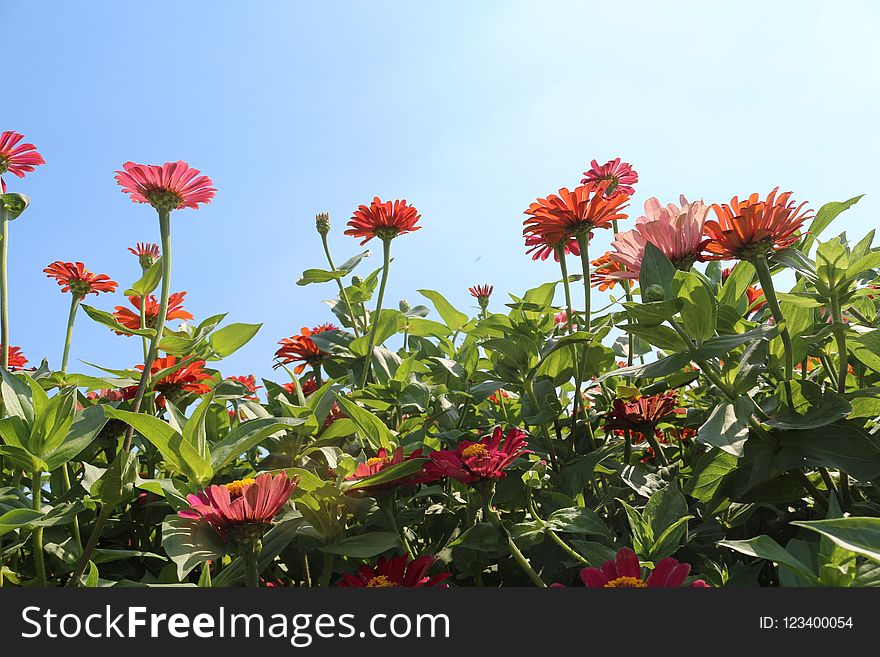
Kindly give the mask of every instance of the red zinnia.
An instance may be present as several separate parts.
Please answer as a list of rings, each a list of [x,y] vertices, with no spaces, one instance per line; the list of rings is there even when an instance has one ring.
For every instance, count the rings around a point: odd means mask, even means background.
[[[204,360],[197,360],[165,376],[155,384],[154,388],[162,397],[166,397],[170,394],[180,392],[188,392],[198,395],[210,392],[211,388],[203,382],[212,378],[210,374],[201,369],[207,364]],[[151,377],[164,370],[175,366],[178,361],[174,355],[169,355],[163,358],[155,359],[150,369]],[[136,365],[136,369],[143,371],[144,365]]]
[[[129,296],[129,301],[137,312],[123,306],[116,306],[114,316],[119,323],[133,330],[139,329],[141,320],[140,314],[141,304],[141,298],[137,296]],[[184,297],[187,293],[183,291],[170,294],[169,299],[166,320],[193,320],[193,315],[182,308]],[[145,325],[149,328],[155,328],[160,310],[160,304],[154,295],[145,296],[144,310]]]
[[[674,389],[655,395],[639,397],[633,400],[615,399],[612,404],[612,408],[606,415],[606,428],[610,430],[619,429],[645,432],[647,427],[652,427],[664,419],[682,411],[678,406],[678,393]]]
[[[499,388],[494,392],[487,398],[492,404],[497,405],[501,405],[504,399],[508,399],[510,396],[506,390]]]
[[[28,360],[21,352],[20,347],[14,346],[10,346],[8,349],[8,369],[11,371],[24,368],[27,364]],[[0,345],[0,349],[2,349],[2,345]]]
[[[526,434],[519,429],[511,428],[505,437],[502,428],[498,425],[491,435],[477,442],[465,440],[460,441],[454,450],[433,451],[430,455],[431,461],[425,465],[425,474],[430,478],[451,477],[464,484],[471,484],[483,481],[503,478],[507,467],[518,457],[530,452],[522,448],[527,447]]]
[[[128,247],[129,252],[138,257],[139,263],[143,269],[147,269],[153,265],[160,255],[160,250],[158,245],[153,243],[146,243],[138,242],[135,247]]]
[[[782,193],[777,197],[779,187],[775,187],[762,202],[757,192],[741,202],[735,195],[729,204],[714,204],[712,208],[718,219],[705,222],[705,232],[709,238],[704,259],[735,259],[748,260],[771,251],[788,247],[798,241],[800,228],[812,215],[809,209],[804,210],[806,203],[797,204],[790,200],[791,192]]]
[[[243,385],[252,394],[244,399],[252,400],[256,400],[257,398],[255,394],[258,388],[259,389],[263,387],[256,384],[256,380],[254,375],[250,374],[251,375],[239,376],[233,376],[227,378],[229,380],[237,382]]]
[[[204,519],[223,539],[228,539],[231,532],[242,526],[262,526],[267,529],[272,520],[283,507],[298,484],[298,479],[289,480],[285,471],[273,477],[270,473],[262,473],[254,479],[249,478],[235,481],[225,485],[211,485],[200,493],[187,495],[187,501],[192,505],[190,509],[178,511],[180,517],[196,520]]]
[[[327,353],[320,349],[311,338],[311,335],[338,329],[332,324],[327,323],[315,327],[310,330],[304,326],[301,330],[301,334],[282,339],[279,343],[281,347],[277,350],[275,356],[280,362],[274,366],[278,368],[281,364],[300,363],[294,369],[295,374],[299,374],[309,365],[315,366],[320,364]]]
[[[6,193],[6,186],[2,179],[2,175],[8,172],[13,174],[20,178],[24,177],[26,172],[33,172],[35,167],[46,163],[41,155],[36,151],[36,147],[30,143],[18,144],[24,138],[22,134],[12,131],[4,131],[0,136],[0,193]]]
[[[338,587],[373,588],[402,587],[446,587],[445,580],[451,577],[450,573],[441,573],[428,577],[427,572],[436,560],[435,556],[425,555],[411,561],[407,555],[400,555],[389,559],[385,557],[380,557],[375,567],[364,565],[359,568],[356,575],[345,573],[337,584]]]
[[[123,171],[116,171],[116,180],[133,202],[150,204],[158,210],[169,210],[187,208],[198,209],[199,204],[210,203],[216,192],[209,177],[200,175],[201,171],[191,168],[184,160],[160,165],[145,165],[127,162],[123,165]]]
[[[479,300],[483,299],[488,300],[492,293],[495,288],[491,285],[486,284],[484,285],[476,285],[469,288],[470,294],[475,298]]]
[[[47,266],[43,271],[51,278],[55,279],[62,288],[63,293],[70,291],[77,296],[82,297],[90,293],[98,294],[100,292],[114,292],[118,284],[104,274],[95,274],[88,271],[82,262],[75,263],[60,261],[55,261]]]
[[[622,193],[609,198],[605,193],[609,183],[599,182],[580,186],[571,191],[566,188],[560,189],[558,195],[551,195],[546,198],[540,198],[524,212],[528,217],[524,222],[524,233],[527,245],[533,246],[537,253],[533,258],[547,258],[542,247],[571,247],[571,242],[576,240],[578,235],[590,235],[593,229],[609,227],[613,221],[627,217],[622,211],[630,197]]]
[[[670,556],[658,562],[646,579],[642,579],[642,572],[638,556],[629,548],[623,548],[618,551],[614,560],[606,561],[599,569],[590,567],[580,570],[580,576],[585,586],[591,588],[680,588],[691,571],[690,564],[680,563]],[[687,587],[702,588],[710,588],[704,580],[696,580]]]
[[[407,204],[407,200],[381,201],[378,196],[374,198],[370,205],[360,205],[347,224],[351,228],[343,233],[358,238],[364,238],[360,245],[365,244],[374,237],[378,237],[383,240],[389,240],[403,234],[413,232],[421,228],[416,225],[421,216],[413,206]]]
[[[591,163],[591,169],[583,174],[585,178],[581,180],[581,184],[596,183],[605,181],[609,183],[605,193],[609,197],[618,194],[634,195],[633,185],[638,182],[638,174],[629,163],[622,162],[620,158],[616,158],[600,166],[595,158]]]
[[[137,390],[137,386],[128,386],[123,388],[111,389],[102,389],[99,391],[92,391],[87,393],[86,398],[92,401],[104,400],[109,402],[122,401],[127,401],[134,398]]]
[[[303,394],[306,397],[318,390],[319,386],[313,376],[300,382]],[[289,394],[295,396],[296,394],[296,386],[295,382],[291,381],[282,385],[283,389]]]

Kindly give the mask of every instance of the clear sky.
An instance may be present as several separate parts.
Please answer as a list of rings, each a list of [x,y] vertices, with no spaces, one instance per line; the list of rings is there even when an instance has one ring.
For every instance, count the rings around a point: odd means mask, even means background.
[[[496,308],[514,294],[559,275],[555,262],[533,263],[524,253],[521,235],[522,212],[534,198],[577,183],[591,159],[621,158],[634,164],[642,178],[630,209],[634,218],[649,195],[671,202],[681,193],[712,202],[780,185],[813,205],[868,194],[838,225],[859,234],[876,225],[880,100],[880,5],[872,1],[756,2],[407,2],[56,2],[45,0],[0,0],[4,55],[0,130],[18,130],[37,145],[48,163],[22,181],[7,175],[10,190],[30,193],[33,206],[11,226],[10,253],[12,339],[35,364],[45,354],[58,367],[69,301],[40,270],[53,259],[78,260],[127,286],[139,276],[137,261],[125,249],[138,241],[159,241],[153,209],[129,202],[112,178],[125,160],[154,164],[182,158],[212,177],[219,192],[210,206],[173,214],[174,290],[188,290],[187,307],[198,318],[228,310],[230,321],[265,322],[257,337],[223,365],[224,374],[270,375],[276,340],[333,317],[320,301],[333,296],[334,285],[296,287],[302,269],[325,266],[312,217],[327,210],[333,219],[332,246],[337,263],[358,252],[357,242],[340,234],[353,209],[373,197],[409,199],[422,213],[422,231],[397,239],[387,299],[419,301],[418,288],[437,288],[462,310],[473,305],[466,288],[475,283],[494,283]],[[123,368],[141,362],[138,339],[118,337],[80,314],[71,359],[73,371],[97,373],[77,359]],[[91,296],[89,302],[111,311],[122,295]],[[610,236],[599,234],[592,250],[604,251]]]

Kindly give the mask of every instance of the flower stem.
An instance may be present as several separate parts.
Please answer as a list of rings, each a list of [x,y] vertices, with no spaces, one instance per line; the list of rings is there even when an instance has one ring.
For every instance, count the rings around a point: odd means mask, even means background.
[[[556,532],[546,527],[546,522],[540,516],[531,493],[531,488],[528,492],[529,504],[529,509],[535,519],[543,527],[545,532],[564,552],[577,561],[582,564],[589,566],[590,562],[584,557],[577,552],[561,539]]]
[[[340,292],[340,297],[344,302],[350,318],[351,318],[353,331],[356,337],[360,337],[357,318],[348,297],[344,284],[340,278],[335,278]],[[321,237],[324,250],[331,272],[336,272],[337,270],[333,261],[328,242],[327,233],[321,233]]]
[[[82,576],[90,560],[90,557],[94,550],[97,544],[104,526],[109,518],[112,514],[114,507],[110,505],[103,504],[96,519],[88,540],[77,565],[66,585],[74,588],[80,586]]]
[[[387,238],[383,240],[383,270],[377,300],[376,308],[371,319],[371,327],[368,341],[367,350],[359,387],[363,388],[366,384],[370,372],[372,361],[374,343],[378,327],[378,323],[389,273],[391,239]]]
[[[324,556],[321,577],[319,584],[320,588],[326,588],[330,586],[333,568],[335,561],[335,556],[331,553],[325,553]]]
[[[564,248],[559,247],[557,250],[561,272],[566,306],[566,325],[569,336],[573,333],[573,312],[571,300],[570,284]],[[578,414],[578,407],[580,399],[580,373],[578,353],[576,345],[572,344],[571,348],[574,372],[576,373],[576,388],[572,404],[571,432],[573,437]]]
[[[140,320],[139,325],[141,329],[146,328],[146,318],[145,307],[147,296],[140,296]],[[146,361],[149,351],[149,344],[148,340],[145,336],[141,336],[143,355],[144,360]]]
[[[791,387],[790,383],[793,378],[794,356],[792,341],[776,295],[768,262],[765,255],[761,254],[754,259],[753,263],[766,300],[777,325],[780,329],[780,334],[783,344],[785,372],[785,379],[784,384],[789,405],[791,405]]]
[[[170,227],[170,210],[158,210],[162,251],[162,280],[160,305],[157,316],[154,336],[150,338],[149,348],[132,406],[132,412],[139,413],[150,377],[152,365],[157,355],[159,343],[161,339],[167,314],[170,291],[170,278],[172,261]],[[130,425],[126,431],[122,452],[127,452],[131,450],[133,439],[134,427]]]
[[[631,331],[628,331],[627,365],[627,367],[632,366],[634,358],[634,336]],[[631,281],[628,279],[621,280],[621,284],[624,289],[626,301],[631,303],[633,301]],[[618,219],[612,219],[612,228],[615,240],[619,232],[618,223]],[[621,271],[626,272],[626,267],[621,266]]]
[[[33,531],[33,546],[34,558],[38,581],[39,586],[46,587],[47,583],[43,549],[43,526],[36,526]],[[32,474],[32,489],[33,507],[34,511],[40,512],[42,504],[42,472],[38,470]]]
[[[491,522],[503,533],[506,538],[510,554],[532,583],[536,586],[544,589],[546,585],[516,545],[512,537],[507,529],[503,524],[500,516],[496,511],[492,509],[491,503],[494,496],[495,489],[494,482],[483,486],[479,490],[482,499],[483,519]]]
[[[68,320],[64,346],[61,364],[61,372],[66,373],[72,338],[74,324],[78,307],[82,297],[71,292],[71,303]]]
[[[83,548],[80,529],[78,516],[74,515],[72,522],[72,533],[78,550],[81,554]],[[69,464],[65,463],[61,468],[62,476],[62,492],[67,493],[70,489],[71,485],[71,481],[69,469]]]
[[[8,230],[9,220],[5,209],[0,203],[0,341],[2,348],[2,354],[0,354],[0,363],[3,369],[9,369],[8,355],[10,343],[9,332],[8,285],[8,272],[7,268],[8,252]]]
[[[243,546],[241,556],[244,562],[245,574],[244,572],[245,587],[252,588],[259,588],[259,557],[262,547],[260,541],[256,541],[249,545]]]
[[[585,292],[584,307],[585,320],[583,330],[587,333],[591,333],[591,299],[590,276],[589,242],[590,234],[588,233],[578,235],[577,240],[579,247],[582,266],[583,283]],[[576,381],[576,393],[580,398],[580,389],[585,376],[585,370],[588,359],[585,346],[585,351],[578,374]],[[595,439],[588,411],[585,410],[585,423],[589,439],[592,447],[595,448]]]

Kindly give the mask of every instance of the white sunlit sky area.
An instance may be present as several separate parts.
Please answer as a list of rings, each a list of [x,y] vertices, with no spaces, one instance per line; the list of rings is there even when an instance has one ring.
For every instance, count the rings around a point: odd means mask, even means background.
[[[501,310],[508,296],[560,276],[555,262],[531,262],[522,243],[522,211],[536,198],[577,184],[592,159],[622,158],[635,166],[641,179],[628,212],[635,219],[649,196],[672,202],[681,194],[714,202],[779,186],[815,207],[866,193],[832,228],[861,234],[876,225],[880,98],[880,4],[873,2],[562,2],[228,2],[224,1],[63,3],[46,0],[0,0],[5,56],[0,130],[22,131],[41,151],[47,163],[22,180],[6,175],[10,190],[30,194],[33,205],[10,227],[11,337],[35,365],[44,356],[59,367],[69,300],[41,271],[51,260],[79,261],[128,287],[141,273],[127,247],[139,241],[159,241],[153,209],[131,203],[112,178],[124,162],[159,163],[182,158],[212,177],[218,190],[213,204],[173,214],[174,267],[172,289],[188,291],[186,307],[199,318],[228,311],[228,321],[264,323],[256,339],[220,365],[225,375],[252,373],[283,380],[271,367],[277,340],[333,317],[321,300],[334,297],[334,285],[296,286],[303,269],[326,266],[313,216],[327,210],[334,224],[330,242],[338,264],[359,251],[358,242],[341,234],[354,208],[374,197],[407,199],[422,212],[421,231],[396,239],[387,300],[423,302],[417,289],[437,289],[461,309],[477,312],[467,287],[480,282],[495,285],[492,307]],[[70,370],[98,374],[81,360],[121,369],[142,361],[138,339],[119,337],[80,314],[75,331]],[[107,311],[124,302],[121,293],[88,300]],[[597,232],[592,253],[604,252],[612,236]],[[378,247],[368,265],[381,266]]]

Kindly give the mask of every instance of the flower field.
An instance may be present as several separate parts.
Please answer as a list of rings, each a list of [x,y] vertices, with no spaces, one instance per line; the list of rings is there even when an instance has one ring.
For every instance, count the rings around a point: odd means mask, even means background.
[[[859,587],[880,585],[880,333],[877,328],[880,255],[872,232],[855,240],[830,226],[860,198],[815,204],[779,188],[714,201],[650,198],[641,210],[630,203],[636,187],[650,186],[627,161],[595,162],[566,186],[523,206],[523,247],[533,258],[558,262],[558,279],[502,297],[503,280],[473,282],[476,317],[452,306],[434,281],[412,281],[426,305],[393,301],[385,295],[395,251],[407,249],[407,235],[437,222],[406,200],[367,199],[344,220],[352,251],[335,260],[327,238],[339,223],[323,213],[315,217],[314,252],[326,255],[303,272],[298,285],[323,285],[333,297],[325,323],[279,336],[272,380],[223,370],[223,361],[254,337],[261,325],[224,322],[224,314],[194,318],[174,280],[171,239],[177,221],[196,221],[223,197],[210,178],[181,160],[158,165],[125,162],[114,175],[120,191],[132,200],[131,256],[141,267],[139,279],[119,282],[78,262],[52,261],[44,270],[70,307],[61,361],[54,368],[38,353],[22,353],[7,299],[19,273],[6,267],[18,222],[27,221],[30,198],[14,190],[17,179],[39,175],[44,157],[21,133],[0,134],[0,403],[0,582],[1,586],[396,587]],[[68,360],[78,318],[106,326],[106,340],[131,340],[143,347],[140,363],[98,363],[87,372],[74,371]],[[614,234],[609,252],[596,252],[591,239],[605,230]],[[197,257],[179,248],[174,259]]]

